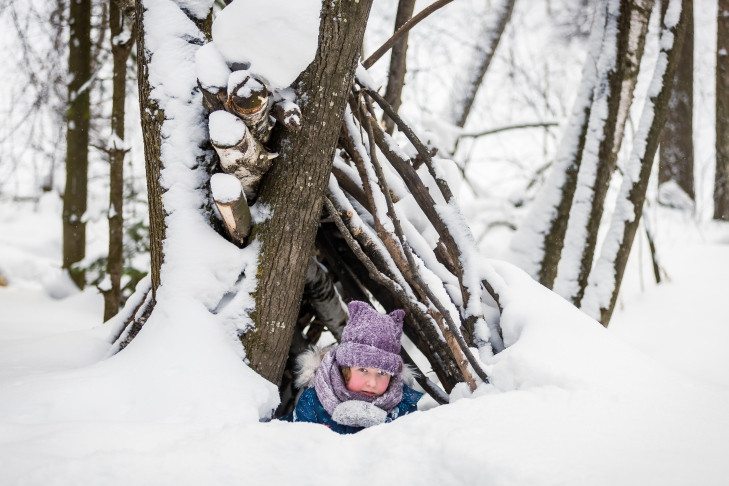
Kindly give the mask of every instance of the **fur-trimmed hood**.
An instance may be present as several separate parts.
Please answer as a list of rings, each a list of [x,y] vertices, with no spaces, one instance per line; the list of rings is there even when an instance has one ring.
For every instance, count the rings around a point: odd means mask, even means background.
[[[315,376],[316,371],[325,356],[334,346],[323,347],[315,346],[300,354],[296,360],[295,377],[295,387],[301,389],[314,386]],[[403,364],[403,368],[401,375],[404,383],[410,387],[414,385],[417,372],[414,368],[407,364]]]

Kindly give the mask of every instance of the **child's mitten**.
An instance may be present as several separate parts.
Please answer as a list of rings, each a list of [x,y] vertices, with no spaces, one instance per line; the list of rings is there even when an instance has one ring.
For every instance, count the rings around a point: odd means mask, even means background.
[[[364,427],[368,427],[380,424],[385,422],[387,414],[384,410],[370,403],[358,400],[350,400],[341,403],[335,408],[332,417],[333,420],[343,425]]]

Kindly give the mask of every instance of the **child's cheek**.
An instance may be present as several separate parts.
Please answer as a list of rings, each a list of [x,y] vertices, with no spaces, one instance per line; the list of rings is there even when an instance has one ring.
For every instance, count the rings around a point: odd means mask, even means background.
[[[383,394],[386,390],[389,384],[390,380],[390,379],[389,375],[383,377],[378,381],[377,385],[377,389],[376,393],[379,395]]]

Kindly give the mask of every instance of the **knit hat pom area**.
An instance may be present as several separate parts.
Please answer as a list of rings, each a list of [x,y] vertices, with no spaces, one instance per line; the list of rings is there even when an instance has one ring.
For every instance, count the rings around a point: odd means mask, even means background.
[[[400,309],[394,311],[389,314],[381,314],[366,302],[353,301],[348,304],[349,320],[343,331],[340,345],[335,349],[336,360],[340,366],[351,367],[377,368],[394,375],[398,374],[402,369],[402,360],[400,356],[404,311]]]

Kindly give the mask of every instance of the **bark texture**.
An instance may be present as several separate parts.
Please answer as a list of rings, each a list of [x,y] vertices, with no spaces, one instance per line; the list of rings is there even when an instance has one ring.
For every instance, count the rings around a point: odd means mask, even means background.
[[[91,71],[91,41],[90,32],[91,0],[78,0],[70,3],[70,12],[69,16],[70,32],[68,67],[69,74],[66,143],[66,181],[63,202],[63,268],[67,270],[77,286],[82,289],[85,285],[85,272],[73,266],[85,257],[86,240],[86,227],[83,218],[87,208],[88,156],[90,112],[89,82]]]
[[[104,321],[108,320],[118,312],[121,301],[121,280],[123,268],[123,218],[124,160],[126,151],[120,142],[124,139],[127,62],[133,41],[134,35],[124,42],[120,41],[124,26],[123,7],[118,0],[111,0],[109,17],[111,38],[111,48],[113,60],[113,79],[111,127],[112,136],[114,140],[109,147],[110,177],[109,238],[109,251],[107,265],[107,273],[110,279],[111,288],[103,290],[104,300]]]
[[[679,65],[676,72],[665,125],[661,137],[659,157],[659,184],[671,181],[675,181],[691,199],[695,199],[694,182],[693,114],[693,68],[694,32],[693,5],[689,3],[686,14],[687,18],[686,31],[680,57]],[[669,0],[663,0],[663,9]]]
[[[388,81],[385,94],[385,98],[397,113],[401,104],[401,96],[404,85],[407,62],[406,64],[408,41],[408,35],[406,32],[393,46],[390,61],[388,76]],[[394,29],[395,32],[412,17],[415,5],[415,0],[399,0]],[[396,125],[392,119],[385,117],[386,129],[387,133],[392,134]]]
[[[663,35],[673,39],[673,44],[668,49],[662,46],[668,43],[662,42],[661,54],[665,54],[668,62],[662,77],[662,87],[659,93],[647,101],[645,110],[652,111],[652,118],[645,115],[640,120],[650,122],[649,127],[639,127],[639,133],[645,133],[644,148],[640,156],[631,156],[630,164],[637,162],[640,168],[637,179],[626,178],[620,192],[627,195],[633,214],[631,220],[616,220],[616,224],[623,226],[622,239],[619,243],[613,264],[615,273],[614,286],[609,304],[600,308],[600,321],[604,326],[608,325],[612,315],[627,262],[642,212],[653,163],[668,110],[675,73],[679,65],[683,40],[690,17],[690,4],[693,0],[669,0],[681,3],[681,15],[677,25],[663,28]]]
[[[144,7],[142,0],[137,0],[136,5],[135,16],[137,20],[138,38],[137,43],[138,81],[140,111],[144,146],[149,216],[150,251],[151,263],[150,272],[152,283],[151,289],[153,301],[156,301],[156,291],[160,284],[160,272],[164,257],[162,247],[165,235],[164,211],[162,201],[163,190],[160,184],[160,174],[162,166],[160,145],[161,129],[164,118],[164,112],[150,95],[152,87],[149,82],[148,64],[149,60],[149,53],[145,48]]]
[[[278,149],[279,157],[262,182],[259,194],[259,203],[269,206],[272,212],[271,218],[256,228],[255,235],[262,243],[256,294],[256,310],[253,316],[256,327],[241,337],[251,368],[275,384],[281,380],[300,305],[306,271],[312,251],[335,148],[372,1],[361,0],[357,2],[325,2],[322,8],[318,50],[315,59],[294,85],[302,111],[302,127],[297,133],[274,131],[271,145]]]
[[[714,192],[714,219],[729,221],[729,0],[719,0],[718,5],[717,32],[716,93],[716,166]]]
[[[607,75],[607,115],[603,122],[600,130],[595,130],[602,136],[597,153],[597,158],[589,205],[589,216],[586,222],[576,221],[575,224],[586,224],[585,241],[576,244],[581,250],[576,286],[569,297],[575,306],[579,307],[587,285],[594,259],[598,233],[604,209],[604,204],[611,178],[616,166],[620,137],[624,127],[618,125],[619,120],[624,124],[628,117],[620,120],[619,113],[627,111],[632,101],[632,92],[635,85],[634,78],[636,74],[633,58],[641,59],[643,53],[630,53],[630,40],[633,33],[645,38],[651,8],[646,9],[644,5],[653,3],[639,0],[621,0],[619,16],[617,20],[617,35],[615,41],[616,62]],[[623,83],[626,78],[634,80],[631,89],[624,92]],[[634,13],[638,13],[640,22],[635,22]],[[575,208],[575,202],[579,204],[579,200],[572,203]],[[566,238],[570,237],[569,229]]]

